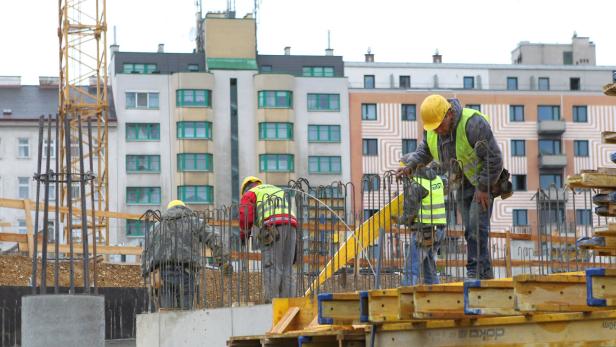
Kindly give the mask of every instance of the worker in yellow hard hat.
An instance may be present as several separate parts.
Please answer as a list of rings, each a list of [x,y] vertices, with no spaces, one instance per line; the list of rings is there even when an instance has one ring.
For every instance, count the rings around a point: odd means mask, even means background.
[[[407,175],[419,166],[424,166],[433,161],[440,163],[442,168],[448,173],[450,190],[458,189],[457,196],[465,228],[465,236],[467,243],[467,277],[486,279],[493,278],[488,239],[488,234],[494,196],[507,196],[499,187],[508,183],[508,172],[503,169],[503,160],[500,148],[492,132],[488,116],[475,109],[462,107],[458,99],[447,99],[441,95],[434,94],[425,98],[420,107],[420,114],[424,129],[424,139],[418,146],[415,152],[404,154],[401,160],[406,166],[398,169],[397,176]]]
[[[178,206],[185,207],[185,205],[183,201],[179,200],[173,200],[169,202],[167,206],[167,210],[168,210],[174,207]]]
[[[290,197],[284,190],[274,185],[264,184],[262,180],[251,175],[243,180],[240,190],[241,197],[239,214],[240,236],[242,240],[251,235],[251,230],[254,226],[259,230],[251,237],[262,252],[263,276],[263,283],[265,302],[270,302],[272,298],[283,297],[290,297],[295,295],[295,277],[293,273],[293,264],[296,259],[297,231],[297,221],[290,205]]]

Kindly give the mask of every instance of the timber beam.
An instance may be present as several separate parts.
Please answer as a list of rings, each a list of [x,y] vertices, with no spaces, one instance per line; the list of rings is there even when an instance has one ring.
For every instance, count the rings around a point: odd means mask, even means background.
[[[527,274],[515,276],[514,281],[515,309],[525,313],[540,312],[564,312],[587,311],[597,310],[597,308],[588,306],[586,300],[586,277],[584,272],[576,272],[576,273],[541,275],[533,275]]]
[[[610,307],[616,307],[616,269],[594,268],[586,270],[587,298],[587,303],[589,306]]]
[[[414,287],[413,292],[413,302],[414,306],[413,319],[455,319],[464,317],[464,287],[462,282],[451,283],[431,285],[419,285]]]
[[[468,315],[516,315],[521,314],[514,308],[514,285],[511,278],[506,279],[488,280],[471,280],[464,282],[464,312]]]

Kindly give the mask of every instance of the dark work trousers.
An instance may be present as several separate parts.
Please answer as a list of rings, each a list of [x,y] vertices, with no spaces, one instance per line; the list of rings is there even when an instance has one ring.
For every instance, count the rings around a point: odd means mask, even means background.
[[[462,200],[460,204],[461,211],[467,245],[467,262],[466,266],[467,272],[467,277],[472,278],[489,279],[493,278],[493,272],[491,262],[490,248],[488,243],[489,239],[490,220],[493,206],[493,199],[491,198],[489,204],[489,208],[486,210],[478,203],[473,200],[475,189],[474,187],[465,187],[464,191],[459,191],[458,195]]]
[[[193,304],[193,299],[195,295],[196,288],[194,286],[195,274],[190,272],[184,265],[169,265],[161,268],[161,276],[163,283],[161,297],[161,308],[172,308],[186,310],[191,309]]]
[[[263,267],[263,281],[264,299],[266,303],[270,303],[273,298],[284,297],[291,297],[295,295],[295,275],[293,272],[293,265],[296,248],[296,228],[288,224],[272,226],[277,230],[279,237],[268,245],[262,245]],[[260,232],[267,232],[264,229]]]

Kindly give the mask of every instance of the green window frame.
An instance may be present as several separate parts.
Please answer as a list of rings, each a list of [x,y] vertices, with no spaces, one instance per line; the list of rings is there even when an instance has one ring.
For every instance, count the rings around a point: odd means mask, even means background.
[[[334,77],[335,75],[335,71],[333,66],[304,66],[302,69],[302,76],[307,77]]]
[[[274,91],[269,90],[265,91],[258,91],[258,108],[293,108],[293,104],[292,100],[293,92],[291,91],[276,90]]]
[[[309,173],[314,174],[341,174],[341,156],[309,156],[308,169]]]
[[[259,125],[259,140],[293,140],[293,123],[283,122],[260,122]]]
[[[160,205],[161,201],[161,187],[126,187],[126,201],[127,205]]]
[[[123,66],[123,73],[142,74],[151,74],[158,70],[158,66],[157,64],[149,63],[124,63]]]
[[[156,224],[152,221],[138,220],[126,220],[126,237],[145,237],[145,229],[150,229]]]
[[[211,107],[211,90],[205,89],[177,89],[176,92],[176,107]]]
[[[307,103],[308,111],[340,111],[340,94],[326,94],[308,93],[307,98]]]
[[[197,204],[212,204],[214,200],[213,197],[213,186],[207,185],[181,185],[177,187],[177,193],[178,199],[186,203]]]
[[[143,141],[160,141],[160,123],[126,123],[126,142]]]
[[[198,171],[213,172],[213,155],[209,153],[177,153],[177,172],[183,172]]]
[[[339,143],[341,142],[340,125],[308,125],[308,142],[326,142]]]
[[[212,140],[212,123],[208,121],[177,121],[176,124],[176,133],[177,139],[201,139]]]
[[[145,172],[160,173],[160,155],[126,155],[126,173],[141,173]]]
[[[130,92],[125,92],[126,101],[125,105],[126,109],[159,109],[159,92]]]
[[[259,172],[294,172],[294,154],[259,154]]]

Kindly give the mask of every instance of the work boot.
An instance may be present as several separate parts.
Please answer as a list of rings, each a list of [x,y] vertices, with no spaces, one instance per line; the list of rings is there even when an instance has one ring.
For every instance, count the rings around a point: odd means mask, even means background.
[[[494,279],[494,275],[492,270],[491,268],[487,270],[482,272],[479,278],[482,280]]]

